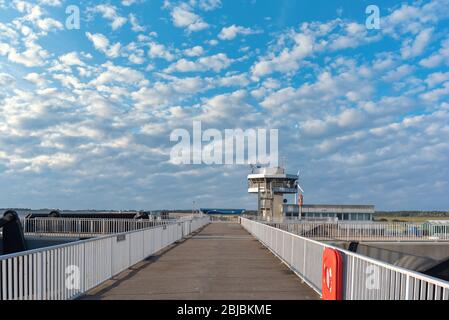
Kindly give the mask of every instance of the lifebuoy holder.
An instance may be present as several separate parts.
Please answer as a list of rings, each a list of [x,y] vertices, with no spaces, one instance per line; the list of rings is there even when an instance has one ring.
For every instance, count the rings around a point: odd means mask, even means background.
[[[329,248],[325,248],[323,253],[322,270],[322,300],[343,300],[343,260],[341,254],[338,250]]]

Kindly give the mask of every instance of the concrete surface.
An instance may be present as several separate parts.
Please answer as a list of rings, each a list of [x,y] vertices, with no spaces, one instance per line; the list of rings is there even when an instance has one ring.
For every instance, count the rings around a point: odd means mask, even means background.
[[[258,299],[265,300],[298,300],[319,299],[319,295],[304,283],[289,269],[238,224],[226,223],[214,223],[207,226],[194,236],[143,262],[124,272],[114,279],[90,291],[83,299],[107,299],[111,300],[146,299],[163,300],[167,299],[196,300],[213,299],[234,300]]]

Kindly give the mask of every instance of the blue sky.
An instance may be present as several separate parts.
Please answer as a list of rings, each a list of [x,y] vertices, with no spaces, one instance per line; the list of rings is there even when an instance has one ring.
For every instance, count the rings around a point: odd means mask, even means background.
[[[256,198],[246,193],[247,166],[178,166],[170,163],[170,133],[177,128],[191,129],[193,120],[201,120],[205,127],[218,129],[255,128],[279,129],[280,153],[293,173],[301,169],[306,203],[375,204],[378,209],[449,209],[449,101],[449,1],[375,1],[215,0],[167,1],[151,0],[79,1],[80,29],[70,30],[66,28],[66,9],[72,2],[60,0],[20,1],[0,1],[0,207],[131,209],[190,208],[193,200],[198,206],[256,208]],[[371,3],[380,7],[380,30],[367,30],[365,9]]]

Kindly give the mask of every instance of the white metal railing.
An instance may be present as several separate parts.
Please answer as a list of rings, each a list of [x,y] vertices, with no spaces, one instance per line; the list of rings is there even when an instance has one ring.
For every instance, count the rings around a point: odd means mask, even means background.
[[[74,299],[124,270],[188,235],[209,222],[208,217],[202,217],[191,220],[181,221],[140,230],[98,237],[90,239],[8,255],[0,256],[0,300],[39,300]]]
[[[322,255],[326,247],[337,250],[342,254],[344,262],[344,292],[343,296],[345,300],[449,300],[449,282],[445,281],[386,263],[345,250],[310,239],[255,221],[242,218],[241,225],[288,265],[299,277],[321,295],[322,275]]]
[[[96,218],[34,218],[30,219],[23,219],[22,224],[26,235],[50,236],[69,237],[89,237],[110,234],[122,233],[166,225],[170,223],[176,222],[176,220],[153,220],[114,219]]]
[[[210,218],[211,222],[220,223],[218,222],[233,223],[239,223],[239,216],[231,215],[210,215]]]
[[[449,228],[441,228],[437,230],[434,226],[429,226],[422,223],[410,223],[394,222],[390,223],[378,222],[347,222],[341,221],[337,222],[323,221],[299,221],[277,222],[272,222],[258,221],[280,229],[302,236],[319,240],[333,240],[356,241],[384,240],[385,241],[392,240],[417,241],[422,240],[445,241],[449,240]]]

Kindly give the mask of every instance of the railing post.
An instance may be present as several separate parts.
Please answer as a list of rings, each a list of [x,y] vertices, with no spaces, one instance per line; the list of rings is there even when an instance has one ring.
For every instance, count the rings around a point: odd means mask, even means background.
[[[129,243],[128,248],[128,266],[131,266],[131,252],[132,248],[131,243],[132,242],[131,239],[132,239],[131,234],[128,234],[127,237]]]
[[[346,257],[351,259],[351,288],[350,299],[353,300],[354,298],[354,274],[355,276],[354,263],[355,259],[351,257]]]
[[[86,243],[83,243],[82,249],[83,251],[82,258],[83,256],[83,268],[82,272],[83,276],[83,285],[81,289],[82,292],[84,293],[86,289],[86,280],[87,276],[86,267]]]
[[[282,233],[282,257],[284,260],[286,255],[285,252],[285,233]]]
[[[306,255],[307,243],[306,241],[302,241],[304,242],[304,248],[303,253],[304,251],[303,258],[303,268],[302,272],[304,278],[306,274]],[[303,282],[304,282],[303,278],[302,281]]]
[[[115,275],[114,272],[114,267],[113,262],[114,262],[113,258],[114,250],[113,251],[114,243],[114,239],[116,239],[116,237],[111,237],[111,250],[110,254],[111,270],[111,278]]]
[[[410,284],[410,275],[407,274],[406,277],[406,291],[405,300],[410,300],[409,294]]]
[[[291,257],[290,261],[292,262],[290,262],[292,267],[294,266],[294,246],[295,240],[294,242],[294,237],[291,236],[290,239],[291,237]]]

